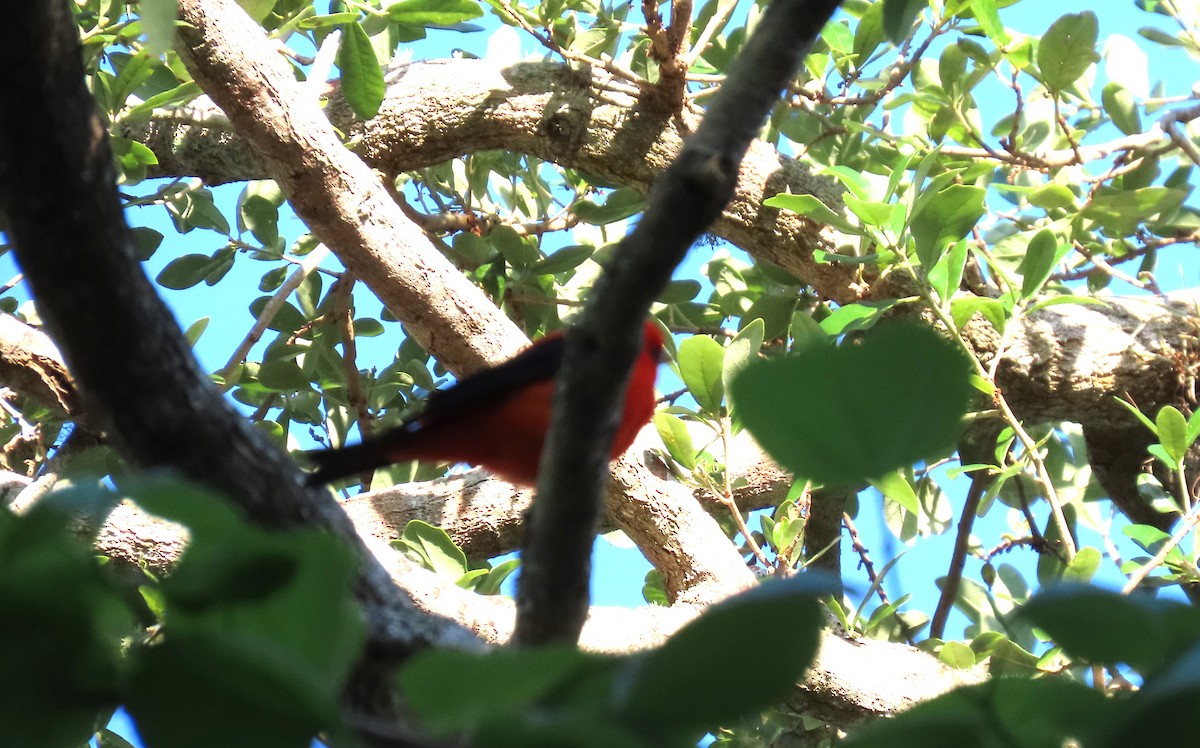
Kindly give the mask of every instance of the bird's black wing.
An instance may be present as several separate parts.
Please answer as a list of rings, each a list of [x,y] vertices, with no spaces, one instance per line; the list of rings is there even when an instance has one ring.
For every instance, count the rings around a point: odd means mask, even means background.
[[[473,409],[500,402],[506,397],[521,391],[524,387],[536,382],[553,379],[560,369],[564,352],[565,338],[559,335],[542,339],[513,358],[460,380],[447,389],[434,391],[429,397],[425,408],[414,420],[418,422],[438,418],[445,414]]]

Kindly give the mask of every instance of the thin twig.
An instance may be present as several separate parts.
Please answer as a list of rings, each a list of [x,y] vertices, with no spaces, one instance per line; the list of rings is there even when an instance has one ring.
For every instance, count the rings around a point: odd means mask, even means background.
[[[1152,559],[1133,572],[1122,590],[1122,594],[1128,595],[1141,584],[1152,571],[1162,565],[1171,551],[1175,549],[1192,529],[1200,520],[1200,512],[1194,511],[1185,518],[1176,531],[1162,546]]]
[[[333,313],[339,324],[342,338],[343,351],[342,364],[347,383],[348,403],[355,415],[361,436],[365,440],[373,435],[373,418],[369,410],[366,396],[363,390],[356,361],[357,355],[353,322],[353,310],[352,293],[355,282],[354,275],[347,270],[331,291],[333,298]]]
[[[217,376],[222,379],[218,389],[223,393],[231,389],[234,383],[232,376],[237,367],[244,362],[252,347],[260,340],[289,295],[297,289],[303,281],[320,263],[328,255],[328,250],[324,245],[320,245],[307,255],[297,268],[284,282],[263,308],[251,329],[224,366],[217,372]]]

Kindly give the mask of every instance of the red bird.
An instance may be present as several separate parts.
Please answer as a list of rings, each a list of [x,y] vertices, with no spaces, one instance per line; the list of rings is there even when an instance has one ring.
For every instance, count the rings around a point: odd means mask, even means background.
[[[308,476],[308,485],[318,485],[394,463],[412,460],[464,462],[485,468],[512,483],[535,486],[545,436],[548,431],[556,379],[566,347],[562,332],[544,337],[508,361],[460,380],[448,389],[432,393],[423,412],[414,419],[365,442],[340,449],[313,452],[308,455],[318,468]],[[625,452],[642,426],[650,420],[655,407],[654,382],[664,340],[657,326],[649,321],[644,325],[643,346],[634,364],[611,454],[614,459]]]

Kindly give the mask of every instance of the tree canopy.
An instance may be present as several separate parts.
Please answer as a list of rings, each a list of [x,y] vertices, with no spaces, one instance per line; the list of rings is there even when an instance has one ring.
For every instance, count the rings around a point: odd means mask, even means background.
[[[16,35],[0,52],[11,79],[0,104],[0,227],[22,273],[0,290],[0,432],[7,510],[0,513],[0,736],[13,745],[124,745],[104,724],[124,707],[146,746],[467,745],[689,746],[707,735],[719,745],[1114,745],[1179,739],[1181,709],[1200,692],[1193,663],[1200,649],[1196,359],[1197,299],[1169,265],[1190,262],[1198,234],[1194,76],[1175,70],[1200,58],[1200,4],[1144,0],[1111,9],[1038,16],[1029,0],[807,0],[611,3],[594,0],[237,0],[83,0],[29,4],[8,14]],[[410,419],[438,387],[509,358],[538,336],[572,327],[537,495],[476,470],[409,462],[337,482],[332,492],[303,485],[303,450],[349,443]],[[659,411],[625,456],[606,467],[614,411],[645,315],[670,334]],[[638,610],[588,606],[589,556],[596,531],[621,530],[652,564]],[[864,543],[860,527],[878,515],[880,531],[935,560],[916,565]],[[518,562],[493,559],[522,550],[516,602],[498,594]],[[197,344],[226,363],[209,372],[194,357]],[[205,311],[180,329],[174,310]],[[910,596],[891,582],[904,569]]]

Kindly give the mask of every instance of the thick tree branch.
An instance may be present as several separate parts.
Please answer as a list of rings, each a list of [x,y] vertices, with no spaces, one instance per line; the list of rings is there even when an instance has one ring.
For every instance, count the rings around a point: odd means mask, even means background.
[[[528,342],[518,328],[474,285],[438,253],[424,233],[402,213],[367,165],[344,147],[310,91],[304,90],[263,32],[232,0],[183,0],[180,4],[179,52],[195,79],[223,110],[234,127],[261,155],[269,175],[278,182],[300,219],[405,324],[406,330],[453,372],[468,373],[511,356]]]
[[[688,110],[671,114],[612,87],[611,76],[600,69],[576,70],[557,63],[521,63],[501,70],[486,60],[457,59],[414,63],[388,72],[388,92],[378,115],[367,123],[357,120],[336,93],[326,110],[332,123],[352,137],[355,152],[373,167],[389,175],[440,163],[466,153],[500,150],[527,154],[646,192],[679,152],[684,137],[698,126],[699,116]],[[763,199],[784,191],[815,194],[836,210],[841,204],[841,189],[827,178],[813,176],[799,163],[780,156],[773,146],[756,140],[741,165],[736,193],[709,231],[796,275],[827,298],[851,302],[863,292],[851,266],[815,263],[812,249],[836,249],[837,235],[794,214],[762,206]],[[269,176],[263,157],[240,137],[223,128],[167,117],[131,127],[121,132],[148,145],[160,159],[155,176],[195,175],[212,184]]]
[[[187,341],[141,268],[117,198],[112,156],[94,101],[85,87],[77,32],[68,2],[58,1],[14,6],[14,24],[21,32],[0,49],[0,63],[13,74],[0,102],[0,203],[6,212],[7,228],[41,314],[75,378],[86,408],[132,462],[144,467],[169,467],[230,497],[251,520],[268,527],[319,526],[336,534],[358,553],[360,572],[356,590],[367,617],[373,667],[383,667],[419,645],[477,646],[476,640],[457,624],[423,610],[397,588],[328,492],[304,489],[294,463],[258,433],[220,397],[193,357]]]

